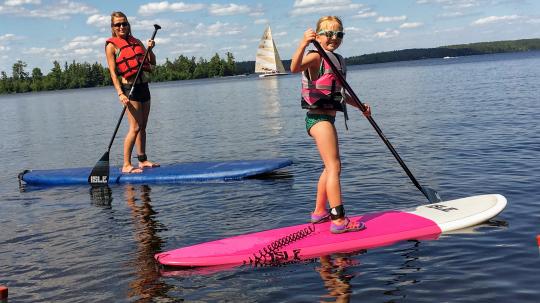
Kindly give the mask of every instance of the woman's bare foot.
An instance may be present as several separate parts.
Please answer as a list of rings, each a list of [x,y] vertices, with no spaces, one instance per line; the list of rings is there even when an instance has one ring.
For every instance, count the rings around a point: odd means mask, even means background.
[[[158,163],[156,163],[146,160],[147,161],[139,162],[138,166],[140,169],[147,168],[159,167],[161,165]]]
[[[131,165],[128,166],[123,166],[121,171],[126,174],[137,173],[141,173],[144,171],[140,168],[136,168]]]

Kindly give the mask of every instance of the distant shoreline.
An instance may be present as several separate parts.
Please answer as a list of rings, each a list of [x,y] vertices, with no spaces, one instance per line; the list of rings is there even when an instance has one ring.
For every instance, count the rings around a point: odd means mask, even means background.
[[[482,55],[500,53],[508,53],[534,51],[540,51],[540,39],[536,38],[532,39],[528,39],[510,40],[452,45],[430,48],[419,48],[390,51],[366,54],[357,56],[353,56],[345,58],[347,65],[357,65],[372,64],[429,59],[451,57],[461,57],[475,55]],[[254,61],[236,62],[237,72],[241,70],[251,74],[254,69]],[[283,63],[287,70],[290,70],[290,60],[283,60]]]
[[[407,61],[437,58],[447,58],[500,53],[507,53],[533,51],[540,50],[540,39],[522,39],[518,40],[498,41],[443,46],[435,48],[428,48],[408,49],[369,54],[359,56],[355,56],[346,58],[347,63],[351,65],[368,64],[402,61]]]
[[[72,88],[82,88],[106,86],[110,86],[112,82],[107,68],[98,63],[91,64],[74,62],[69,65],[65,62],[63,70],[59,62],[54,62],[54,67],[49,74],[45,75],[38,68],[34,68],[31,73],[23,71],[27,64],[20,61],[14,64],[13,71],[18,70],[19,74],[14,77],[7,77],[6,73],[2,72],[0,78],[0,94],[19,93],[38,91],[60,90]],[[536,51],[540,51],[540,38],[529,39],[511,40],[452,45],[430,48],[420,48],[381,52],[344,58],[349,66],[409,61],[428,59],[463,57],[465,56]],[[162,65],[158,65],[151,78],[153,82],[162,82],[219,77],[248,75],[254,73],[255,67],[255,61],[249,61],[235,62],[232,53],[226,53],[226,59],[221,59],[217,53],[210,61],[201,58],[197,61],[195,57],[189,58],[184,56],[180,56],[172,62],[168,60]],[[286,70],[290,71],[290,59],[282,61]]]

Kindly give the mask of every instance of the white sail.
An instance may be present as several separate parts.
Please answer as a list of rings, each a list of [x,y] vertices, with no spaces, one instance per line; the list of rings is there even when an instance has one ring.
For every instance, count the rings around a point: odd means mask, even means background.
[[[262,76],[284,74],[286,74],[285,69],[281,60],[277,49],[274,41],[272,37],[270,26],[267,26],[259,44],[256,56],[255,69],[256,74],[261,72]]]

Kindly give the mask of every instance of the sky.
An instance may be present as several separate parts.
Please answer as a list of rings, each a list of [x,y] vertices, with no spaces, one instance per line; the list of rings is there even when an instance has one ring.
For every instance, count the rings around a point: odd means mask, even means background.
[[[254,60],[257,47],[266,25],[270,25],[281,59],[290,59],[307,28],[314,27],[321,16],[336,15],[342,18],[346,35],[338,52],[347,57],[377,52],[414,48],[427,48],[454,44],[532,38],[540,38],[540,0],[251,0],[223,1],[219,0],[151,1],[25,0],[0,0],[0,71],[5,71],[10,77],[13,64],[19,60],[27,64],[25,71],[31,73],[32,68],[39,67],[45,75],[52,69],[54,60],[65,62],[99,62],[105,66],[104,42],[110,35],[110,14],[114,11],[122,11],[127,15],[132,27],[133,35],[143,41],[150,37],[154,29],[153,24],[159,24],[162,28],[157,34],[155,51],[160,65],[168,58],[172,61],[181,55],[209,59],[217,53],[224,59],[226,52],[231,52],[237,62]]]

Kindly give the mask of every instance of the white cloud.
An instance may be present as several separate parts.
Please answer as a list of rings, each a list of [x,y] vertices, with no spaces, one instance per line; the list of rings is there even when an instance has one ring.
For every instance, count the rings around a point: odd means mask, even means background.
[[[5,41],[11,41],[16,39],[15,35],[13,34],[8,34],[10,33],[2,35],[0,37],[0,42]]]
[[[418,28],[424,25],[423,24],[422,22],[407,22],[400,25],[400,28],[405,29],[409,29]]]
[[[258,19],[254,21],[254,24],[268,24],[269,22],[269,20],[267,19]]]
[[[78,48],[80,49],[76,49],[72,52],[74,53],[81,56],[92,54],[94,53],[94,49],[88,48]]]
[[[443,9],[453,10],[458,9],[464,9],[481,6],[482,4],[487,5],[494,4],[489,0],[417,0],[416,3],[419,4],[434,4],[441,5]]]
[[[400,32],[397,30],[388,30],[386,31],[378,32],[374,34],[374,37],[379,38],[385,39],[392,38],[399,36]]]
[[[200,43],[187,43],[185,44],[178,44],[175,46],[175,50],[174,50],[170,53],[175,55],[184,54],[194,53],[198,56],[202,51],[207,50],[208,46],[206,44]]]
[[[352,2],[349,0],[296,0],[293,6],[293,7],[298,8],[315,6],[326,5],[344,5],[349,4]]]
[[[400,16],[381,16],[376,19],[376,22],[382,23],[383,22],[397,22],[406,20],[408,18],[404,15]]]
[[[539,24],[540,22],[540,18],[531,18],[527,20],[524,22],[531,24]]]
[[[286,36],[289,34],[285,31],[281,31],[283,32],[273,32],[272,35],[274,37],[279,37]]]
[[[357,15],[353,16],[355,18],[365,18],[376,17],[378,14],[370,9],[368,7],[367,9],[363,9],[359,11]]]
[[[356,10],[364,6],[361,4],[357,4],[353,3],[349,0],[296,0],[293,6],[293,10],[289,14],[295,16],[309,14],[323,14],[327,15],[333,12],[341,11],[345,11]]]
[[[199,34],[201,33],[209,36],[230,35],[234,35],[242,33],[242,28],[233,26],[228,23],[223,23],[219,21],[215,23],[207,26],[201,23],[197,25],[194,34]]]
[[[513,21],[523,19],[523,18],[517,15],[507,15],[505,16],[491,16],[475,20],[472,24],[475,25],[483,25],[495,23]]]
[[[70,41],[65,44],[66,45],[61,48],[64,50],[77,51],[81,49],[85,49],[89,46],[104,46],[105,44],[105,40],[107,40],[103,37],[95,36],[79,36],[74,38]]]
[[[110,26],[111,18],[110,16],[101,15],[97,14],[95,14],[88,17],[86,22],[87,24],[99,27],[103,27]]]
[[[97,14],[98,10],[85,4],[66,0],[62,0],[57,4],[50,6],[44,7],[41,9],[35,10],[31,10],[30,13],[31,16],[47,18],[59,20],[65,19],[69,19],[73,15],[81,14],[86,15]]]
[[[239,5],[232,3],[231,3],[227,5],[213,4],[209,7],[209,13],[213,15],[223,16],[228,15],[246,14],[251,12],[251,10],[248,6],[244,5]]]
[[[166,12],[190,12],[200,10],[206,6],[203,4],[196,3],[194,4],[187,4],[183,2],[169,3],[167,0],[162,2],[153,2],[140,6],[138,12],[142,15],[149,15]]]
[[[155,40],[154,39],[156,45],[165,45],[170,44],[172,40],[170,39],[172,38],[162,38],[156,37]]]
[[[63,20],[71,18],[72,15],[80,15],[78,14],[87,15],[96,14],[98,11],[94,8],[83,3],[80,3],[67,0],[61,0],[54,4],[31,9],[26,8],[21,5],[0,6],[0,14],[7,14],[15,16],[44,18],[56,20]],[[10,3],[15,4],[19,3],[22,4],[32,2],[30,1],[17,1],[11,0]]]
[[[231,52],[235,50],[244,50],[248,49],[248,46],[244,44],[241,45],[230,46],[226,46],[219,49],[219,51],[224,52],[228,51]]]
[[[438,16],[438,17],[445,18],[455,18],[465,16],[465,13],[457,11],[453,12],[446,12],[439,15]]]
[[[8,6],[19,6],[27,4],[34,4],[38,5],[42,3],[41,2],[40,0],[6,0],[4,4]]]
[[[219,22],[219,21],[213,24],[207,25],[201,23],[197,24],[193,30],[189,32],[176,32],[171,34],[170,36],[173,37],[202,36],[215,36],[232,35],[236,35],[241,33],[245,30],[243,27],[237,26],[227,23]]]
[[[41,47],[37,48],[38,47],[32,47],[27,49],[22,53],[29,54],[42,55],[47,52],[49,52],[49,49]]]

